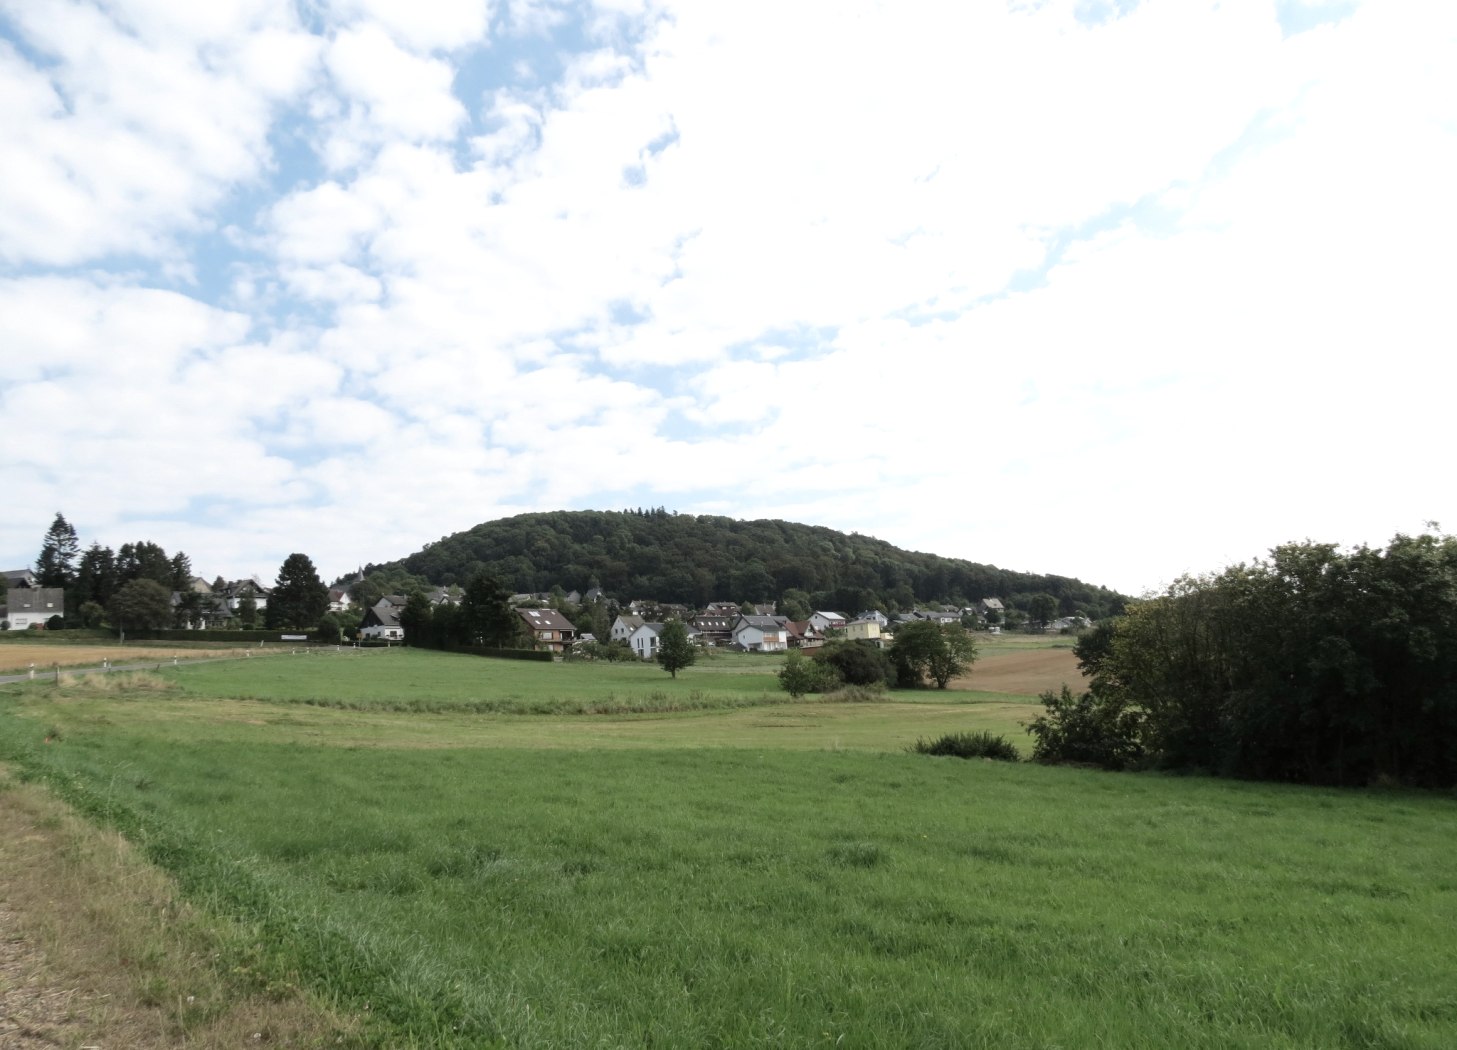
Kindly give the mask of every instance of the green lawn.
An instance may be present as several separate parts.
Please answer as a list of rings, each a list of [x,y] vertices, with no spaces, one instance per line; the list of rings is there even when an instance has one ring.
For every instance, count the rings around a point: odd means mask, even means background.
[[[768,663],[716,661],[672,680],[656,668],[521,664],[400,651],[346,656],[273,661],[183,668],[123,684],[0,689],[0,753],[86,811],[125,830],[202,905],[237,919],[252,936],[228,961],[303,984],[375,1020],[379,1046],[523,1046],[1450,1047],[1457,1044],[1457,877],[1450,872],[1457,807],[1449,796],[1360,793],[927,758],[902,749],[919,734],[992,725],[1036,704],[917,693],[915,703],[769,703],[633,715],[475,713],[476,698],[508,693],[529,702],[591,698],[591,682],[625,697],[656,691],[763,697]],[[389,709],[422,695],[442,702],[437,712]],[[299,701],[357,701],[358,710]]]

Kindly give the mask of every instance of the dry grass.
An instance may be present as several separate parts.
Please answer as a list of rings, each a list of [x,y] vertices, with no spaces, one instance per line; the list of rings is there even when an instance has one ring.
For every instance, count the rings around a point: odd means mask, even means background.
[[[196,648],[110,644],[82,645],[76,644],[8,643],[0,647],[0,674],[27,672],[33,663],[38,676],[53,669],[58,663],[61,668],[101,666],[104,659],[113,663],[160,662],[170,663],[174,659],[184,660],[210,656],[229,651],[225,649],[212,650]]]
[[[1046,690],[1058,691],[1064,682],[1075,690],[1080,690],[1083,679],[1072,650],[1066,648],[1014,650],[985,653],[975,665],[971,675],[952,680],[950,688],[1035,696]]]
[[[8,780],[0,769],[0,1047],[213,1048],[249,1046],[312,1047],[362,1045],[357,1025],[336,1017],[291,988],[257,989],[219,965],[217,929],[180,902],[168,878],[141,860],[119,836],[87,826],[38,789]]]

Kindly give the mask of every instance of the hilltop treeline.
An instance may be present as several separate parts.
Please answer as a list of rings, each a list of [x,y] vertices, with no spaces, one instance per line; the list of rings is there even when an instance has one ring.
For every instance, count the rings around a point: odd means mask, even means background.
[[[699,607],[711,600],[763,602],[801,595],[815,605],[853,612],[869,608],[902,609],[929,602],[967,603],[996,596],[1011,608],[1026,608],[1035,594],[1046,593],[1057,599],[1062,614],[1082,613],[1096,619],[1122,610],[1123,598],[1113,591],[1066,577],[1005,571],[994,566],[902,550],[875,538],[778,520],[741,521],[725,517],[682,515],[656,509],[623,512],[569,511],[526,514],[489,522],[444,538],[403,559],[367,570],[402,570],[441,584],[463,584],[483,571],[518,592],[545,592],[556,586],[584,591],[596,585],[616,598],[644,598]]]

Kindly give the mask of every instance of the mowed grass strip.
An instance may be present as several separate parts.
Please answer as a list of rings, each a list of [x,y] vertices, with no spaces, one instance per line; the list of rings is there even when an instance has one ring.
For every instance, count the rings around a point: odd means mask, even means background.
[[[605,713],[743,706],[787,700],[773,674],[782,662],[750,654],[718,655],[671,677],[653,663],[614,663],[579,661],[545,664],[405,648],[305,652],[273,659],[197,665],[170,671],[184,696],[227,697],[350,708],[428,712],[459,710],[529,714],[562,712]]]
[[[0,705],[0,735],[17,759],[85,809],[115,823],[176,874],[193,899],[256,929],[264,967],[338,1002],[382,1016],[404,1042],[435,1046],[790,1046],[1447,1047],[1457,1044],[1457,886],[1449,861],[1457,810],[1445,796],[1348,793],[872,753],[737,749],[365,748],[336,746],[327,721],[272,743],[219,724],[165,738],[120,700],[109,724],[73,720],[44,744],[42,701],[26,691],[25,713]],[[661,724],[717,722],[695,715]]]

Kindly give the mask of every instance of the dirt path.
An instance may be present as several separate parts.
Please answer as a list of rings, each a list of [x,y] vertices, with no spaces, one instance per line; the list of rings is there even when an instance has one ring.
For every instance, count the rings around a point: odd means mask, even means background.
[[[268,994],[241,985],[218,965],[216,927],[180,903],[168,878],[140,859],[121,837],[85,824],[35,786],[18,784],[0,767],[0,1050],[154,1050],[185,1047],[194,1050],[265,1046],[303,1048],[364,1046],[356,1025],[331,1015],[295,991]]]

